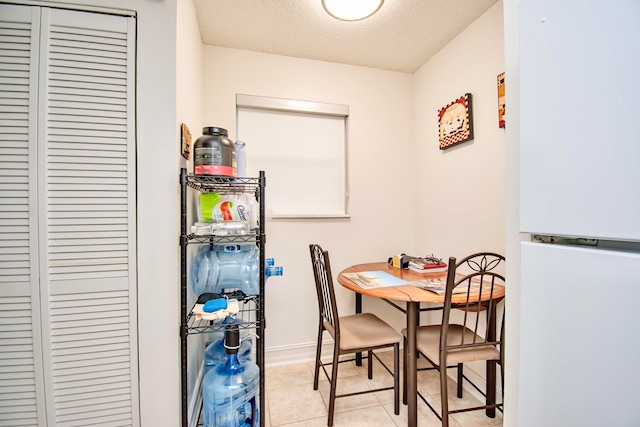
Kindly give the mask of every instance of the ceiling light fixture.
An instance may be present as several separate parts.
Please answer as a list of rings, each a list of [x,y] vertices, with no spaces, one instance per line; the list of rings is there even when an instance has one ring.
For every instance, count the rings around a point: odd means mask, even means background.
[[[322,0],[322,4],[327,13],[339,20],[346,21],[355,21],[367,18],[377,12],[381,7],[384,1],[385,0]]]

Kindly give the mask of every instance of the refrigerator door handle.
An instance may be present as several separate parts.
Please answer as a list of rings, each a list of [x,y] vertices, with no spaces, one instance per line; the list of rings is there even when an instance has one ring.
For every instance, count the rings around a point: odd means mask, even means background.
[[[555,244],[570,245],[574,245],[594,247],[598,246],[598,239],[592,238],[584,238],[574,237],[558,236],[535,234],[533,234],[531,240],[532,242],[541,243]]]

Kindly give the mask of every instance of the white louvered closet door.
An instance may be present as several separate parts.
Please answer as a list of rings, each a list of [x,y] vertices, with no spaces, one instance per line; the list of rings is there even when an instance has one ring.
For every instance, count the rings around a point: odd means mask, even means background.
[[[37,94],[40,10],[36,8],[0,5],[0,426],[40,426],[45,418],[43,361],[41,349],[37,221],[37,169],[29,166],[37,164]]]
[[[8,318],[16,325],[15,340],[22,334],[25,343],[31,340],[31,348],[25,345],[24,353],[10,351],[15,364],[31,358],[32,380],[27,375],[15,380],[15,392],[29,385],[29,396],[19,400],[29,403],[23,406],[12,403],[0,411],[0,420],[14,418],[5,425],[90,426],[139,426],[137,358],[135,215],[134,40],[135,20],[130,17],[26,6],[11,6],[17,10],[28,10],[33,17],[30,76],[28,112],[24,119],[27,128],[21,162],[2,163],[3,170],[13,171],[16,163],[22,165],[24,180],[16,179],[11,193],[2,191],[2,205],[17,206],[28,205],[27,214],[17,218],[1,217],[1,232],[12,237],[12,221],[18,223],[29,250],[2,270],[3,319]],[[14,284],[11,273],[15,269],[30,286]],[[20,345],[16,342],[3,347],[12,350]],[[1,129],[10,144],[16,142]],[[20,323],[16,322],[21,315],[30,316]],[[5,295],[11,311],[5,312]],[[4,285],[16,296],[4,293]]]

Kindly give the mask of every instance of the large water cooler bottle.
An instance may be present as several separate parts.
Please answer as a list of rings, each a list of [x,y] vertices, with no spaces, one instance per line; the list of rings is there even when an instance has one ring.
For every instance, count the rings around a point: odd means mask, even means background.
[[[210,370],[226,363],[228,358],[228,356],[224,345],[225,337],[224,331],[219,337],[217,332],[212,338],[215,338],[205,348],[203,361],[204,367],[204,373],[205,377]],[[240,362],[245,362],[251,360],[252,340],[248,337],[241,340],[237,355]],[[233,325],[229,325],[224,328],[234,327]]]
[[[206,292],[221,293],[230,289],[239,289],[247,295],[259,295],[259,250],[255,244],[243,244],[241,245],[204,245],[198,251],[191,265],[191,285],[195,294],[200,295]],[[274,266],[274,258],[267,258],[264,274],[266,279],[273,276],[283,276],[283,268],[279,266]]]
[[[239,359],[238,352],[240,345],[239,329],[230,324],[225,331],[224,345],[227,357],[225,363],[211,369],[204,377],[203,394],[203,405],[204,427],[259,427],[259,411],[257,405],[257,395],[260,385],[260,370],[256,364],[248,360],[243,361]]]
[[[259,251],[255,244],[244,244],[240,245],[206,245],[201,247],[192,262],[191,273],[192,288],[196,296],[206,292],[221,293],[228,289],[240,289],[247,295],[257,295],[259,291]]]

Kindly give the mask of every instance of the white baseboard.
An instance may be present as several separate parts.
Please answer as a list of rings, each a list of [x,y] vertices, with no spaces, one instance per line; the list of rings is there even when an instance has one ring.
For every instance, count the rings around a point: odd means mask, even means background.
[[[267,368],[275,366],[302,363],[310,362],[315,360],[316,348],[316,342],[285,346],[271,347],[265,349],[265,367]],[[332,353],[333,349],[333,340],[327,340],[323,342],[323,356]]]

